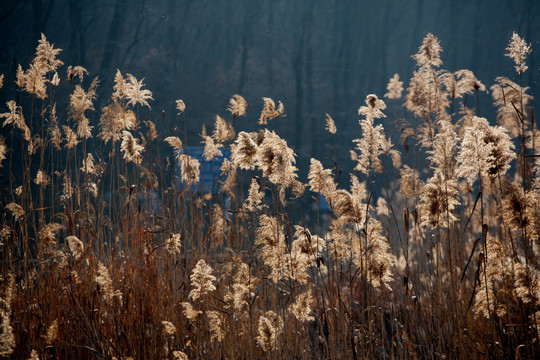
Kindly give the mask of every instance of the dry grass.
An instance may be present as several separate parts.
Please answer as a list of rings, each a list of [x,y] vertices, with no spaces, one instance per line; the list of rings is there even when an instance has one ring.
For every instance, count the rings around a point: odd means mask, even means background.
[[[540,230],[540,147],[527,87],[501,77],[491,89],[499,127],[478,116],[478,93],[487,89],[470,71],[442,71],[438,38],[429,33],[415,57],[418,66],[405,95],[405,107],[417,118],[419,126],[403,125],[402,141],[410,148],[404,159],[385,133],[382,123],[387,104],[373,94],[359,110],[360,125],[352,156],[356,166],[348,188],[337,185],[338,166],[330,170],[312,158],[309,174],[297,174],[294,151],[273,131],[244,132],[236,128],[236,118],[246,114],[246,101],[237,94],[231,99],[228,116],[218,116],[211,136],[203,128],[204,160],[191,156],[186,145],[200,142],[186,136],[183,100],[176,101],[181,134],[169,133],[143,118],[153,94],[135,76],[118,71],[109,105],[98,110],[99,124],[91,121],[98,81],[82,80],[87,70],[69,67],[67,80],[56,50],[43,35],[31,65],[17,71],[18,99],[8,99],[4,119],[5,138],[0,139],[0,164],[4,176],[9,177],[9,193],[2,195],[0,305],[0,355],[16,358],[88,358],[145,359],[268,358],[275,359],[534,358],[539,356],[540,294],[539,234]],[[197,188],[201,171],[227,148],[231,155],[215,172],[220,172],[220,191],[210,192]],[[521,79],[530,46],[515,34],[507,50]],[[266,97],[258,123],[264,125],[285,113],[284,105]],[[323,194],[331,206],[327,215],[315,210],[310,221],[304,214],[305,202],[315,205]],[[388,104],[401,104],[402,84],[395,75],[388,86]],[[61,82],[69,82],[69,104],[58,103]],[[327,113],[328,137],[340,135],[335,123]],[[465,96],[476,99],[475,107],[466,108]],[[67,118],[57,118],[56,110],[64,106]],[[374,188],[374,179],[385,179],[385,186]]]

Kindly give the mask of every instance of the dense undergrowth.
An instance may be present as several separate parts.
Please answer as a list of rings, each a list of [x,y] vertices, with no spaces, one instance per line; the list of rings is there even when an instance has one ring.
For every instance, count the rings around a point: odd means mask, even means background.
[[[428,33],[415,56],[417,67],[402,100],[402,83],[395,74],[383,99],[370,94],[358,111],[360,126],[350,154],[355,166],[347,188],[338,187],[339,163],[328,169],[313,158],[305,184],[299,180],[294,151],[266,124],[285,114],[284,105],[264,97],[258,132],[241,132],[238,119],[247,115],[245,98],[234,94],[225,116],[217,116],[213,132],[203,128],[199,139],[187,138],[184,102],[178,99],[178,133],[162,129],[145,115],[153,94],[135,77],[117,72],[111,97],[103,109],[93,109],[98,83],[80,66],[65,68],[56,50],[43,35],[32,63],[25,71],[20,65],[16,73],[17,98],[6,99],[0,151],[0,167],[8,188],[1,198],[0,356],[24,358],[204,359],[208,358],[335,359],[535,358],[539,356],[540,296],[539,232],[540,202],[540,133],[535,125],[531,95],[521,81],[531,47],[514,33],[505,54],[514,61],[517,79],[497,78],[489,90],[498,119],[479,118],[479,93],[488,90],[469,70],[442,71],[438,38]],[[386,103],[403,104],[420,126],[401,122],[402,137],[393,142],[407,145],[404,157],[383,130]],[[201,180],[209,168],[217,175],[218,190]],[[328,136],[340,137],[331,116],[326,117]],[[204,155],[189,154],[202,141]],[[66,109],[64,117],[55,115],[60,106]],[[384,186],[377,186],[373,179],[384,179]]]

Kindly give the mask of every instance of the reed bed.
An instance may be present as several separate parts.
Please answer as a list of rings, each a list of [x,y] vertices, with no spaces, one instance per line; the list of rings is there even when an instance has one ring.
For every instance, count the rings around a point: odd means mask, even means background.
[[[531,359],[540,357],[540,281],[539,246],[540,218],[540,133],[535,122],[531,95],[522,80],[531,46],[514,33],[505,54],[515,63],[516,79],[498,77],[489,89],[495,111],[496,120],[480,117],[479,93],[489,91],[469,70],[449,71],[442,69],[441,47],[436,36],[428,33],[414,57],[417,67],[405,90],[397,74],[391,78],[385,95],[367,94],[359,112],[358,138],[350,146],[354,170],[345,177],[338,162],[326,167],[317,159],[311,159],[309,174],[298,174],[295,151],[269,126],[287,113],[284,104],[263,97],[258,131],[242,131],[237,120],[257,122],[246,113],[247,103],[241,95],[234,95],[223,114],[217,115],[213,129],[202,128],[200,136],[188,137],[184,101],[176,101],[178,132],[161,129],[149,115],[153,95],[137,77],[117,71],[110,97],[101,109],[94,108],[99,81],[80,66],[65,67],[56,48],[42,35],[31,65],[18,67],[16,75],[17,97],[2,100],[3,135],[0,139],[0,171],[7,187],[1,198],[0,356],[8,358],[119,359],[472,359]],[[382,125],[397,120],[385,112],[387,105],[406,107],[408,121],[400,121],[401,137],[392,141]],[[328,137],[339,139],[340,130],[328,114],[324,126]],[[203,174],[212,169],[217,185],[203,182]],[[189,152],[197,143],[205,148],[201,157]]]

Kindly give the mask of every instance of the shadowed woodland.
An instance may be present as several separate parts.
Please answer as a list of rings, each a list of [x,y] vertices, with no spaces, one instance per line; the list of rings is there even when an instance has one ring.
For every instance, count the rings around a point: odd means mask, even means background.
[[[450,358],[535,359],[540,353],[540,134],[535,114],[538,68],[538,6],[534,1],[493,3],[383,2],[375,6],[362,1],[259,2],[159,1],[36,1],[4,1],[0,15],[0,188],[0,357],[28,359],[79,358],[151,359],[263,358],[268,359],[429,359]]]

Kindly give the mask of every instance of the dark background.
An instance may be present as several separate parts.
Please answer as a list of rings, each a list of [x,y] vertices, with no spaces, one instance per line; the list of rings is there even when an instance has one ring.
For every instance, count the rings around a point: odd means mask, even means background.
[[[144,78],[145,87],[153,92],[152,111],[141,110],[141,120],[151,118],[157,123],[160,137],[168,136],[177,124],[174,100],[183,99],[187,106],[186,115],[191,145],[199,141],[198,134],[203,123],[211,130],[215,114],[227,115],[225,110],[231,95],[239,93],[248,101],[248,116],[239,121],[239,129],[254,130],[262,107],[261,96],[271,97],[284,103],[287,117],[274,120],[270,125],[297,151],[301,179],[305,179],[310,156],[320,159],[326,167],[332,166],[334,157],[346,169],[352,168],[348,152],[354,145],[351,140],[360,136],[357,111],[368,93],[384,96],[388,79],[397,72],[406,87],[415,67],[412,57],[429,31],[441,41],[443,66],[447,70],[471,69],[489,89],[496,76],[505,75],[517,81],[512,60],[503,53],[514,30],[534,47],[523,80],[534,95],[539,93],[539,77],[540,2],[534,0],[448,1],[409,0],[405,1],[297,0],[232,0],[226,1],[194,0],[91,0],[14,1],[5,0],[0,3],[0,72],[5,74],[4,88],[0,90],[0,112],[6,111],[6,101],[16,96],[15,73],[18,63],[27,69],[42,31],[55,46],[64,50],[59,56],[65,63],[59,73],[65,86],[67,65],[83,65],[91,74],[85,81],[87,87],[94,75],[100,78],[99,96],[91,118],[95,137],[101,108],[107,104],[112,90],[112,80],[117,68],[140,79]],[[387,101],[387,118],[382,119],[387,133],[399,147],[399,134],[393,120],[406,116],[399,100]],[[489,93],[480,98],[481,114],[494,123],[494,114]],[[338,134],[334,137],[324,130],[325,112],[336,120]],[[66,109],[58,108],[60,124],[66,121]]]

